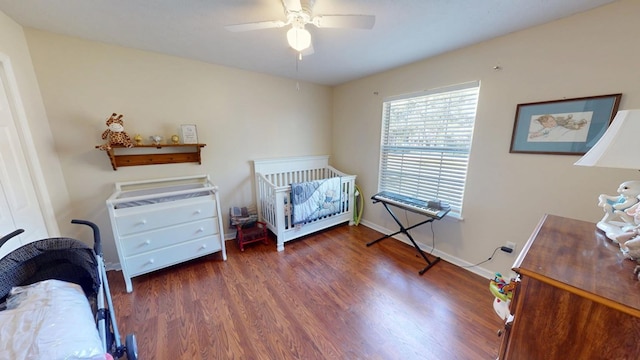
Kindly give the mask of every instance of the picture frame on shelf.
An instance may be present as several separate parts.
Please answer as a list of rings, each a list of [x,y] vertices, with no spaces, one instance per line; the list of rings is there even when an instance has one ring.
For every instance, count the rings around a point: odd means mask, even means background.
[[[583,155],[600,139],[607,129],[617,112],[622,94],[605,95],[519,104],[517,106],[510,150],[510,153],[554,154],[567,155]]]
[[[198,142],[197,129],[195,124],[182,124],[181,127],[182,139],[184,144],[198,144]]]

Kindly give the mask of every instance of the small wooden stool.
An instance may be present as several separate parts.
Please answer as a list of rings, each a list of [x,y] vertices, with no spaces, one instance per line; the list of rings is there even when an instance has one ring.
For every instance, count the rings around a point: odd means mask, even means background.
[[[268,244],[267,230],[267,226],[265,222],[256,221],[253,226],[247,227],[243,227],[243,225],[235,225],[237,230],[236,240],[241,251],[244,251],[244,245],[247,244],[261,241],[265,244]]]

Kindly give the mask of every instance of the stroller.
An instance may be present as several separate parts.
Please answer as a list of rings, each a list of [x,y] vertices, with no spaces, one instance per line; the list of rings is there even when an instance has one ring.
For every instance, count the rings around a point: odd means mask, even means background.
[[[54,279],[79,285],[87,298],[94,316],[102,346],[103,354],[107,354],[116,359],[121,359],[125,354],[128,360],[137,360],[137,346],[134,334],[127,334],[124,346],[121,342],[116,320],[110,311],[113,306],[103,260],[100,233],[97,225],[88,221],[72,219],[72,223],[90,226],[93,230],[94,242],[93,249],[81,241],[69,238],[48,238],[26,244],[12,251],[0,260],[0,304],[4,304],[9,296],[12,287],[32,285],[45,280]],[[25,230],[20,229],[0,238],[0,248],[11,238],[21,234]],[[108,306],[105,308],[105,298]]]

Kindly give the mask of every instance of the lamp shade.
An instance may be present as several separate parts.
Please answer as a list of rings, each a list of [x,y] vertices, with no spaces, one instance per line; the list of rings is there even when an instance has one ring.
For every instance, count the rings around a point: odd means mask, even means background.
[[[290,46],[297,51],[301,51],[311,46],[311,35],[306,29],[302,28],[292,27],[287,33],[287,39]]]
[[[617,113],[613,121],[605,133],[591,149],[573,165],[615,168],[624,168],[640,170],[640,155],[638,155],[640,130],[640,110],[622,110]]]

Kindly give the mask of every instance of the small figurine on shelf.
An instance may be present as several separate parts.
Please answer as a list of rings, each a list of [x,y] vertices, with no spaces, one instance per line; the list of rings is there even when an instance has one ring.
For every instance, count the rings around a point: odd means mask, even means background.
[[[153,135],[149,137],[152,141],[154,146],[155,145],[160,145],[161,141],[162,141],[163,137],[159,135]]]
[[[110,150],[112,147],[112,145],[119,145],[130,148],[134,146],[130,138],[124,130],[124,124],[122,119],[123,115],[121,114],[119,115],[114,113],[106,120],[107,129],[102,134],[101,138],[107,140],[107,142],[99,147],[99,149],[104,150]]]
[[[142,145],[143,139],[141,135],[140,134],[137,134],[134,136],[134,140],[137,146],[138,146]]]
[[[172,144],[179,144],[179,139],[178,135],[175,135],[175,134],[171,136],[171,140]]]

